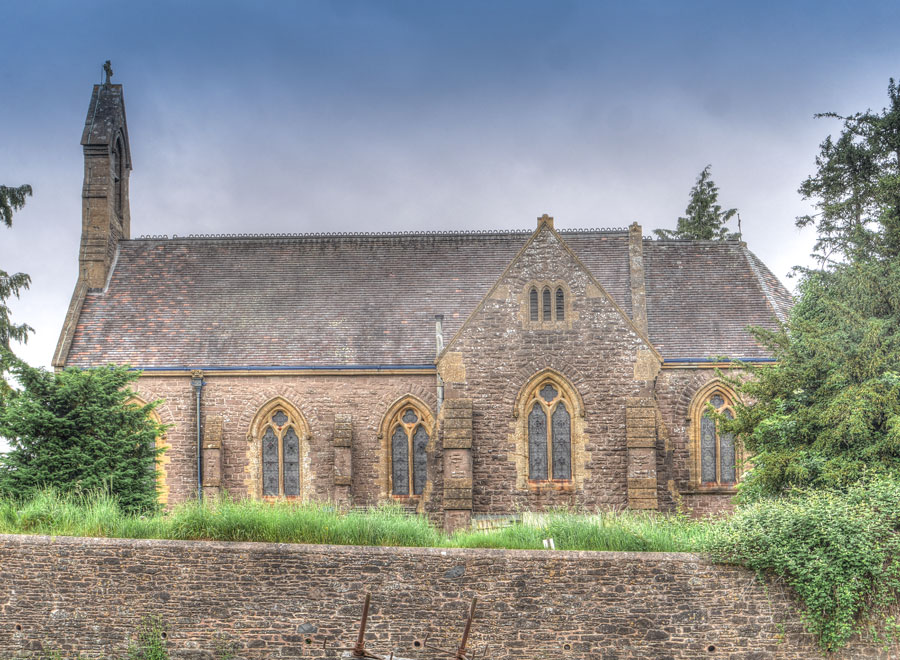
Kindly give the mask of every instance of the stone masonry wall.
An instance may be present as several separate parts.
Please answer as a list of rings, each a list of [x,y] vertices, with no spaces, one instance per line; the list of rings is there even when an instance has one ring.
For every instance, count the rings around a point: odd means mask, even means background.
[[[712,565],[695,554],[657,554],[385,548],[0,536],[0,657],[37,656],[54,651],[121,657],[145,616],[157,616],[166,627],[167,644],[175,659],[213,660],[216,649],[231,646],[239,658],[336,658],[355,641],[365,592],[373,595],[366,642],[368,651],[417,659],[445,657],[423,648],[428,634],[428,645],[454,650],[462,633],[471,597],[479,598],[469,646],[494,660],[551,658],[616,660],[724,658],[750,660],[821,658],[791,612],[791,600],[775,585],[763,586],[745,569]],[[843,658],[890,658],[896,654],[856,642]]]
[[[319,500],[332,500],[334,495],[334,415],[351,414],[352,500],[353,505],[375,504],[387,495],[383,487],[386,458],[378,434],[384,415],[396,400],[407,395],[416,396],[428,406],[432,415],[436,414],[435,381],[434,375],[393,375],[313,376],[247,376],[207,375],[202,392],[203,421],[205,426],[214,419],[222,426],[222,488],[237,498],[254,495],[248,488],[253,460],[259,460],[248,439],[251,424],[258,411],[275,397],[281,397],[300,411],[309,427],[305,494]],[[182,376],[156,376],[147,373],[133,386],[137,394],[146,401],[164,400],[157,410],[162,423],[172,425],[167,434],[169,462],[166,466],[170,503],[177,503],[195,496],[197,488],[196,457],[196,406],[189,373]],[[439,447],[436,431],[429,445],[429,482],[438,479],[440,470]],[[440,500],[440,488],[428,491]]]
[[[628,503],[628,479],[632,477],[630,453],[626,441],[626,405],[630,397],[650,397],[658,363],[649,346],[551,230],[544,228],[514,261],[489,296],[448,347],[437,365],[446,385],[446,398],[460,397],[473,400],[473,512],[496,513],[561,506],[582,506],[593,509],[624,508]],[[573,410],[573,484],[531,484],[527,478],[526,410],[517,411],[517,398],[535,374],[548,368],[563,376],[583,400],[583,417]],[[568,292],[565,322],[535,323],[529,319],[528,293],[533,283],[558,282]],[[646,475],[655,480],[655,465],[649,463]],[[645,464],[655,450],[651,448],[642,451]]]
[[[463,341],[470,344],[475,368],[469,367],[466,382],[452,385],[458,395],[476,392],[475,433],[474,514],[505,513],[521,508],[574,504],[592,508],[622,508],[625,504],[626,480],[625,415],[627,398],[640,389],[633,377],[635,355],[615,356],[615,339],[605,340],[602,361],[568,356],[569,341],[579,346],[579,337],[570,331],[559,337],[546,332],[536,336],[532,345],[514,347],[513,356],[500,356],[498,343],[481,326],[480,337]],[[334,415],[350,415],[351,504],[370,505],[384,498],[385,449],[378,436],[383,417],[393,402],[409,394],[419,398],[435,413],[434,375],[275,376],[207,375],[203,393],[204,426],[211,428],[216,421],[222,430],[223,488],[236,498],[248,495],[249,454],[248,433],[256,411],[278,395],[301,411],[310,428],[307,494],[323,501],[335,497]],[[584,399],[586,451],[591,454],[589,482],[578,492],[516,492],[516,468],[510,457],[510,438],[518,421],[513,416],[516,394],[539,365],[550,366],[570,377]],[[657,450],[658,498],[660,510],[673,511],[677,501],[698,515],[730,510],[730,494],[692,493],[690,475],[691,457],[689,407],[695,392],[716,376],[712,369],[666,369],[657,374],[654,395],[659,415]],[[134,388],[142,400],[163,400],[157,411],[162,422],[170,425],[165,467],[171,504],[196,495],[196,425],[194,396],[188,372],[183,376],[143,375]],[[442,510],[442,450],[436,429],[429,450],[429,483],[422,509],[439,518]],[[581,302],[574,300],[571,309],[578,313]],[[500,364],[507,359],[514,368]]]
[[[690,417],[690,407],[696,393],[708,383],[716,379],[715,369],[663,369],[657,378],[655,391],[660,417],[660,434],[657,457],[658,463],[658,494],[661,509],[671,511],[678,506],[698,517],[721,514],[732,510],[734,491],[730,489],[717,490],[697,488],[692,479],[691,467],[695,459],[692,446],[692,421]]]

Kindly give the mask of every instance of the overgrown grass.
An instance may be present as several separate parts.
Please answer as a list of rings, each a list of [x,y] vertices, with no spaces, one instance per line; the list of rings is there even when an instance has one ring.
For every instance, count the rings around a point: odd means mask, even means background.
[[[615,512],[587,515],[572,512],[560,511],[536,516],[525,516],[525,522],[489,532],[467,531],[458,533],[448,540],[453,547],[480,548],[542,549],[544,539],[553,538],[556,549],[652,552],[700,552],[706,545],[712,523],[708,521],[696,521],[683,516],[674,516],[633,512]]]
[[[411,516],[395,506],[384,506],[365,511],[341,512],[329,506],[311,503],[236,501],[225,499],[203,504],[194,502],[180,505],[167,514],[140,516],[123,513],[112,498],[104,495],[63,495],[47,491],[26,502],[0,499],[0,533],[129,538],[142,538],[388,546],[531,549],[543,549],[543,539],[553,538],[556,549],[676,552],[701,550],[706,543],[711,523],[694,521],[681,516],[666,516],[629,512],[586,515],[562,511],[540,515],[504,528],[485,531],[465,531],[449,537],[420,516]]]

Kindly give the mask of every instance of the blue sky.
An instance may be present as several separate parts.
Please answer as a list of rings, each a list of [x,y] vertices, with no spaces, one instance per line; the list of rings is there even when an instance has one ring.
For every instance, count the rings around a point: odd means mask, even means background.
[[[818,145],[840,122],[811,117],[818,111],[852,112],[885,106],[887,78],[900,76],[900,2],[349,2],[38,2],[3,2],[4,37],[1,42],[0,183],[32,183],[36,193],[0,242],[0,268],[31,273],[33,286],[14,307],[15,320],[28,322],[38,331],[19,353],[34,364],[48,365],[76,278],[81,216],[82,153],[79,142],[92,84],[100,81],[103,60],[112,59],[116,80],[124,85],[133,160],[131,207],[133,235],[245,232],[532,228],[538,215],[549,212],[561,227],[618,227],[637,221],[646,229],[673,227],[699,171],[710,162],[723,206],[739,208],[748,245],[783,279],[791,266],[807,262],[814,234],[794,229],[794,218],[808,209],[795,190],[813,168]]]

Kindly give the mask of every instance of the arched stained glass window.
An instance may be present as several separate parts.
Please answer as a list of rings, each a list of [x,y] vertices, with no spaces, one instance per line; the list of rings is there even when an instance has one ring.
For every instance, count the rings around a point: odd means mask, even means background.
[[[542,293],[543,321],[551,321],[551,293],[549,288],[544,288]]]
[[[534,322],[539,321],[538,297],[538,293],[536,288],[532,288],[529,295],[530,303],[530,320]]]
[[[431,434],[431,418],[413,404],[408,404],[401,407],[390,422],[391,493],[396,496],[420,495],[424,492],[427,479],[427,448]]]
[[[733,413],[731,399],[724,391],[715,390],[709,395],[704,397],[699,412],[699,437],[700,481],[702,485],[734,485],[737,481],[736,453],[734,436],[721,430],[720,425],[710,411],[710,406],[718,413],[729,419],[733,419]]]
[[[296,497],[301,495],[301,471],[300,450],[301,438],[296,423],[287,411],[281,408],[277,408],[268,415],[261,435],[262,469],[262,496],[274,496]]]
[[[565,320],[565,295],[561,286],[556,289],[556,320],[561,321]]]
[[[572,476],[571,421],[571,404],[562,393],[562,388],[550,378],[539,382],[531,391],[526,407],[528,411],[528,455],[529,479],[533,481],[551,480],[570,480]]]

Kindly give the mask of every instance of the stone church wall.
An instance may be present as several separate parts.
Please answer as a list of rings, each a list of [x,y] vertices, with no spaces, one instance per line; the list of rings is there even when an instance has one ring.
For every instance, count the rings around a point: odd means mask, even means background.
[[[778,584],[761,585],[752,573],[741,568],[713,565],[697,555],[679,554],[380,548],[12,536],[0,537],[0,657],[35,657],[52,651],[121,657],[145,616],[155,616],[166,626],[167,643],[174,659],[213,660],[215,651],[232,646],[238,658],[337,658],[355,642],[365,592],[372,594],[365,649],[380,654],[419,659],[438,657],[427,645],[454,650],[461,636],[472,596],[479,598],[468,648],[495,660],[555,658],[603,660],[727,658],[745,660],[794,660],[822,657],[792,611],[792,602]],[[898,653],[855,642],[839,659],[890,658]]]
[[[626,439],[626,405],[629,398],[652,397],[652,380],[658,365],[648,345],[554,234],[545,229],[529,244],[450,345],[438,365],[447,385],[447,396],[473,400],[473,503],[475,512],[503,513],[517,510],[567,506],[621,510],[628,504],[629,451]],[[544,369],[550,369],[576,389],[572,422],[572,484],[536,484],[528,480],[526,411],[517,409],[517,399],[530,379]],[[529,318],[528,295],[532,283],[559,282],[567,289],[565,322],[534,323]]]
[[[620,351],[611,338],[604,349],[618,358],[601,360],[571,357],[565,347],[587,340],[584,332],[574,331],[536,337],[535,342],[509,341],[508,334],[498,331],[503,319],[488,318],[479,325],[480,337],[463,340],[468,354],[463,367],[477,360],[478,367],[468,367],[467,383],[448,383],[448,390],[474,398],[473,514],[505,513],[556,506],[581,506],[591,509],[620,509],[626,507],[626,461],[625,398],[640,392],[641,382],[633,380],[635,362],[632,343]],[[310,428],[306,496],[329,501],[335,497],[335,415],[351,415],[352,505],[367,506],[385,499],[387,458],[380,427],[390,404],[408,394],[423,400],[433,415],[436,409],[434,375],[270,376],[206,375],[202,398],[205,431],[218,419],[222,430],[222,488],[234,497],[254,496],[251,466],[255,452],[248,440],[251,422],[259,409],[275,397],[282,397],[301,412]],[[518,393],[531,376],[545,366],[569,377],[584,401],[585,468],[591,476],[579,490],[517,490],[516,439],[520,424],[514,413]],[[696,515],[730,510],[731,495],[691,494],[691,455],[689,409],[695,391],[716,376],[712,369],[665,369],[658,373],[654,397],[660,414],[657,460],[659,509],[671,512],[679,504]],[[144,401],[164,400],[156,410],[162,422],[171,426],[167,433],[166,472],[170,505],[197,495],[195,399],[189,376],[155,376],[148,373],[137,382],[135,390]],[[429,451],[429,485],[421,509],[439,522],[443,507],[441,444],[435,427]],[[513,359],[498,357],[501,345],[515,354]],[[585,314],[577,299],[572,302],[573,313]]]
[[[204,428],[208,430],[217,419],[222,429],[222,488],[235,497],[255,496],[254,461],[259,462],[258,452],[247,439],[251,424],[259,409],[278,396],[299,410],[308,425],[310,434],[306,455],[304,495],[320,500],[330,500],[334,497],[335,415],[351,414],[352,500],[354,505],[371,505],[384,498],[386,456],[378,436],[383,417],[393,402],[406,395],[418,396],[435,415],[435,377],[431,375],[402,375],[302,376],[251,376],[207,375],[202,390],[202,411]],[[156,410],[162,422],[172,426],[167,433],[169,461],[166,465],[170,504],[197,496],[196,446],[196,403],[189,376],[156,376],[149,374],[141,377],[134,389],[144,401],[164,400]],[[440,461],[430,455],[429,478],[435,481]],[[438,443],[435,436],[430,443],[433,452]]]
[[[696,517],[721,514],[732,510],[734,493],[732,489],[701,489],[696,484],[696,476],[692,472],[695,461],[691,412],[691,405],[697,392],[708,383],[718,378],[715,369],[663,369],[658,376],[655,388],[661,423],[658,457],[658,470],[659,476],[658,491],[661,510],[674,510],[678,508],[691,513]]]

